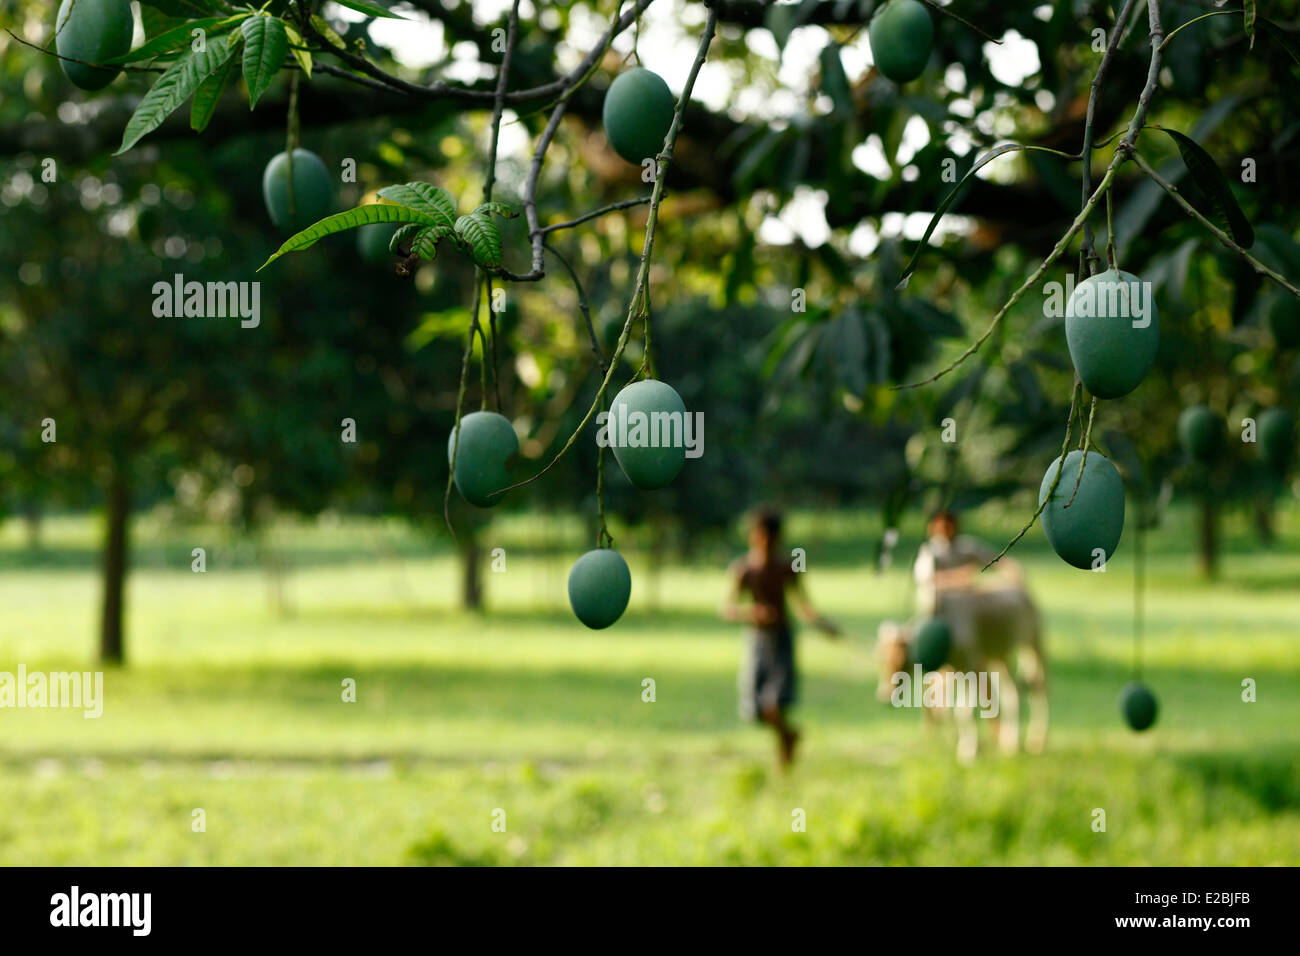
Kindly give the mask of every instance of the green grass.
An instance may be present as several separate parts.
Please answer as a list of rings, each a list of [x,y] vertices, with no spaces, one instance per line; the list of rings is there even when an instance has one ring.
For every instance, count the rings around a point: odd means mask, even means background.
[[[279,525],[272,541],[292,567],[283,584],[292,614],[276,614],[252,548],[212,530],[141,518],[128,598],[130,666],[106,672],[104,716],[94,721],[70,711],[0,709],[0,864],[1132,864],[1291,864],[1300,857],[1300,597],[1300,512],[1280,514],[1281,545],[1261,551],[1243,527],[1229,527],[1222,582],[1205,586],[1192,575],[1190,516],[1179,513],[1151,540],[1145,673],[1163,708],[1155,729],[1137,736],[1120,725],[1115,696],[1131,672],[1132,558],[1123,548],[1105,575],[1073,571],[1054,558],[1034,530],[1017,550],[1047,621],[1053,711],[1048,753],[1028,758],[983,753],[975,767],[958,767],[948,729],[925,729],[918,714],[877,703],[869,639],[881,618],[904,616],[911,542],[900,546],[897,568],[879,577],[864,565],[878,530],[872,518],[810,514],[793,521],[788,543],[807,548],[812,596],[849,631],[840,644],[801,634],[803,758],[788,778],[774,773],[769,736],[735,716],[739,630],[715,619],[727,549],[708,549],[694,566],[664,568],[653,587],[635,536],[618,534],[634,572],[633,607],[612,630],[591,633],[575,623],[563,601],[566,568],[581,547],[577,522],[516,517],[499,520],[483,543],[506,548],[507,572],[486,574],[492,612],[480,617],[455,610],[457,566],[429,537],[395,522],[349,520]],[[74,517],[48,520],[43,552],[28,552],[13,521],[0,530],[0,671],[93,668],[97,523]],[[1022,513],[985,511],[979,530],[1004,541]],[[193,546],[208,547],[207,574],[188,570]],[[1258,702],[1240,701],[1244,677],[1258,682]],[[357,703],[341,701],[344,679],[356,680]],[[643,679],[656,681],[656,702],[642,702]],[[1106,810],[1106,833],[1092,830],[1094,808]],[[205,811],[206,831],[191,829],[194,809]]]

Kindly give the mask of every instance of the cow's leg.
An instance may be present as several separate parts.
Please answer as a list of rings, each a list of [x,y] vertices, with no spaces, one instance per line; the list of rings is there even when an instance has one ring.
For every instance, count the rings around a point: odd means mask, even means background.
[[[964,764],[974,763],[978,752],[978,734],[974,707],[968,702],[953,707],[954,719],[957,730],[957,755],[958,761]]]
[[[1030,753],[1041,753],[1045,746],[1049,719],[1049,709],[1046,685],[1046,670],[1040,641],[1036,638],[1021,651],[1029,697],[1029,720],[1026,738],[1026,751]]]
[[[999,661],[996,665],[998,675],[998,706],[999,718],[997,728],[997,737],[1000,748],[1005,753],[1016,753],[1019,748],[1019,693],[1011,669],[1003,662]]]

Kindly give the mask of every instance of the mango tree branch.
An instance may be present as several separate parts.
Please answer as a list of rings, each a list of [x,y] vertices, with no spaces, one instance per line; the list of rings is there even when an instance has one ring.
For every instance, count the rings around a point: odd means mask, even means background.
[[[924,0],[922,1],[941,14],[949,17],[959,22],[986,39],[998,45],[1002,45],[1003,41],[992,36],[981,29],[977,25],[955,13],[947,7],[941,5],[933,0]]]
[[[543,247],[557,258],[567,271],[574,285],[578,300],[579,309],[585,321],[587,331],[593,352],[595,356],[603,379],[608,370],[608,366],[594,329],[594,324],[591,316],[589,303],[585,291],[575,270],[569,260],[548,243]]]
[[[892,390],[912,389],[933,383],[945,375],[953,371],[971,356],[975,354],[997,328],[1010,309],[1016,305],[1025,292],[1037,283],[1045,272],[1064,252],[1073,238],[1080,230],[1096,204],[1110,188],[1119,165],[1121,154],[1117,153],[1107,170],[1106,174],[1068,229],[1060,238],[1051,252],[999,310],[981,336],[951,363],[927,379],[909,384],[892,386]]]
[[[1072,390],[1066,431],[1057,465],[1057,470],[1047,494],[1043,498],[1030,520],[1012,540],[989,562],[981,570],[986,571],[999,561],[1030,530],[1047,504],[1052,498],[1060,482],[1064,461],[1067,455],[1077,403],[1081,389],[1081,382],[1076,376]]]
[[[1091,190],[1091,161],[1093,148],[1095,108],[1107,70],[1122,40],[1122,25],[1127,22],[1136,0],[1125,0],[1125,4],[1117,16],[1106,47],[1091,83],[1084,127],[1083,146],[1081,152],[1083,163],[1082,175],[1081,202],[1085,202]],[[1093,234],[1089,225],[1085,222],[1080,253],[1085,263],[1096,258],[1093,246]]]
[[[673,119],[665,138],[664,148],[656,158],[657,168],[646,226],[642,253],[634,287],[618,342],[596,396],[587,413],[555,457],[536,474],[497,492],[501,494],[535,481],[551,469],[569,450],[592,419],[601,405],[629,340],[631,330],[646,291],[660,203],[662,198],[667,169],[672,160],[673,148],[681,128],[685,107],[689,101],[700,70],[704,62],[717,26],[717,13],[710,6],[707,20],[697,53],[683,90],[676,104]]]
[[[540,228],[540,232],[545,235],[555,231],[572,228],[611,212],[629,208],[650,202],[650,197],[643,196],[612,203],[587,213],[574,219]]]
[[[1145,121],[1151,100],[1157,87],[1163,58],[1163,48],[1162,43],[1164,36],[1159,4],[1159,0],[1147,0],[1150,38],[1152,49],[1147,79],[1125,137],[1117,147],[1117,152],[1122,152],[1133,147]]]
[[[1091,436],[1098,399],[1094,396],[1091,400],[1088,419],[1080,443],[1080,448],[1082,452],[1079,469],[1076,476],[1074,487],[1069,500],[1064,507],[1068,508],[1072,505],[1078,492],[1090,448]]]
[[[1164,179],[1139,152],[1133,151],[1131,157],[1145,174],[1155,182],[1191,216],[1198,221],[1224,245],[1236,253],[1249,263],[1257,274],[1270,278],[1294,296],[1300,299],[1300,290],[1283,276],[1263,263],[1234,241],[1230,236],[1209,220],[1185,199],[1176,186]]]
[[[1229,14],[1238,16],[1242,15],[1242,11],[1237,9],[1216,11],[1204,14],[1187,21],[1172,30],[1160,45],[1161,50],[1168,45],[1175,35],[1188,26],[1210,17]]]
[[[514,0],[509,16],[506,41],[498,76],[493,111],[490,123],[491,139],[486,168],[483,203],[491,202],[495,181],[501,122],[504,111],[504,100],[507,88],[511,62],[517,40],[520,0]],[[491,363],[493,388],[497,411],[501,409],[497,338],[498,332],[491,276],[485,276],[489,303],[488,322],[491,339]],[[483,384],[485,403],[487,385],[486,380]],[[485,347],[484,354],[485,360],[488,351]]]
[[[490,202],[495,181],[500,129],[505,102],[510,67],[517,39],[520,0],[514,0],[508,20],[507,36],[494,97],[494,104],[490,127],[491,131],[491,141],[487,163],[484,190],[484,202]]]
[[[308,35],[322,45],[323,51],[382,85],[409,96],[430,99],[448,99],[480,103],[495,102],[496,91],[451,84],[441,80],[425,85],[410,82],[389,74],[364,57],[333,45],[309,23],[306,27]],[[609,28],[583,60],[569,73],[550,82],[530,88],[505,92],[504,97],[506,105],[515,105],[563,94],[583,82],[613,38],[627,29],[653,0],[636,0],[632,7],[612,22]]]

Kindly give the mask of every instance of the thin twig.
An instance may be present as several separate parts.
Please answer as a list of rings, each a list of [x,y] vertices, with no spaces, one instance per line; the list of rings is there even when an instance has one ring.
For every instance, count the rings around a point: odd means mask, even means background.
[[[978,351],[985,341],[991,336],[1010,309],[1015,306],[1023,294],[1038,281],[1048,268],[1065,250],[1070,242],[1080,229],[1095,205],[1111,186],[1119,163],[1113,161],[1096,190],[1088,199],[1083,208],[1064,235],[1058,240],[1053,250],[998,311],[982,335],[950,364],[927,379],[909,384],[891,386],[893,390],[912,389],[932,383],[954,370]]]
[[[1081,389],[1081,381],[1076,377],[1073,385],[1065,435],[1063,441],[1055,476],[1046,496],[1044,496],[1030,520],[1012,540],[989,562],[981,570],[986,571],[1008,553],[1010,549],[1024,537],[1032,527],[1047,504],[1052,498],[1060,481],[1064,461],[1068,451],[1076,405]]]
[[[1064,507],[1068,508],[1072,505],[1079,489],[1086,464],[1094,419],[1098,399],[1094,396],[1091,401],[1087,423],[1081,438],[1080,447],[1082,454],[1079,468],[1070,498]]]
[[[574,285],[578,298],[579,309],[584,318],[592,349],[597,361],[603,379],[608,370],[608,366],[595,331],[588,300],[584,289],[577,274],[569,260],[547,242],[544,248],[557,258],[568,272]]]
[[[1091,158],[1094,134],[1093,127],[1095,108],[1107,70],[1122,40],[1122,24],[1126,22],[1137,0],[1125,0],[1125,4],[1117,17],[1108,42],[1091,84],[1086,114],[1081,154],[1083,158],[1081,202],[1086,202],[1091,189]],[[1081,252],[1086,260],[1095,255],[1093,251],[1093,236],[1090,226],[1085,222]]]
[[[326,52],[380,84],[392,90],[419,98],[441,100],[449,99],[482,103],[495,102],[495,90],[476,89],[452,84],[440,80],[425,86],[405,81],[382,70],[364,57],[333,46],[309,23],[305,27],[307,35],[323,44],[322,52]],[[632,8],[617,18],[596,45],[570,73],[537,87],[507,92],[504,98],[508,106],[563,94],[581,83],[613,39],[629,27],[639,13],[655,0],[637,0]]]
[[[155,67],[141,67],[112,64],[106,65],[87,61],[63,55],[31,42],[13,33],[10,29],[6,28],[5,32],[19,43],[62,61],[74,63],[106,71],[111,70],[119,70],[125,72],[147,73],[152,72],[160,73],[165,72],[165,68]]]
[[[572,220],[543,227],[539,230],[542,235],[546,235],[552,232],[572,228],[611,212],[625,209],[650,202],[650,196],[642,196],[609,204],[587,213]]]
[[[1162,41],[1164,36],[1159,4],[1159,0],[1147,0],[1150,37],[1152,50],[1146,83],[1140,95],[1137,107],[1130,123],[1128,131],[1116,150],[1122,152],[1131,150],[1144,123],[1152,98],[1157,87],[1162,63]]]
[[[514,0],[509,16],[506,42],[498,77],[492,116],[490,121],[491,137],[484,187],[484,204],[491,201],[495,182],[500,130],[511,63],[517,40],[520,0]],[[496,315],[491,276],[486,276],[489,306],[488,323],[491,334],[491,343],[490,347],[493,391],[497,412],[501,410]],[[483,383],[483,399],[486,406],[487,384],[486,379]],[[484,361],[487,361],[488,349],[484,347]],[[478,306],[476,301],[475,313],[477,317]]]
[[[1210,12],[1196,17],[1181,24],[1172,30],[1160,45],[1162,51],[1179,31],[1190,25],[1207,18],[1220,15],[1242,15],[1242,10],[1237,9]]]
[[[940,5],[934,0],[922,0],[928,5],[940,13],[949,17],[963,24],[989,41],[999,45],[1003,45],[1003,41],[995,38],[981,29],[970,21],[954,13],[946,7]]]
[[[498,151],[500,127],[505,104],[509,72],[517,38],[520,0],[514,0],[508,22],[506,44],[498,74],[491,125],[491,138],[484,189],[484,202],[490,202],[496,177],[496,163]]]
[[[1300,299],[1300,290],[1283,276],[1267,266],[1234,241],[1230,236],[1209,220],[1185,199],[1177,188],[1162,177],[1140,153],[1133,151],[1130,155],[1142,171],[1162,188],[1191,216],[1196,219],[1224,245],[1250,263],[1256,273],[1272,279],[1294,296]]]
[[[444,495],[444,521],[451,535],[454,544],[458,540],[450,516],[450,505],[460,438],[460,430],[468,373],[468,367],[472,351],[476,328],[472,325],[467,337],[460,375],[452,443],[452,449],[449,465],[449,472]],[[482,289],[476,284],[476,299]]]
[[[715,33],[717,24],[717,12],[711,6],[697,53],[682,93],[677,102],[672,122],[666,135],[664,149],[656,158],[657,171],[646,225],[642,256],[624,324],[616,347],[595,399],[584,417],[561,449],[548,464],[532,476],[503,489],[501,493],[529,484],[548,472],[569,450],[592,419],[603,400],[627,344],[647,284],[660,203],[662,199],[667,168],[671,162],[675,143],[681,128],[685,109]]]

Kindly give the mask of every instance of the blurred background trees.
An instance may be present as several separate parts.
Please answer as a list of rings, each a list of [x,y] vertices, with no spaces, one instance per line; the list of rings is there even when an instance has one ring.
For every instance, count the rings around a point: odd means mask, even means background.
[[[1061,443],[1072,377],[1060,319],[1043,316],[1040,293],[1031,292],[977,357],[931,387],[893,391],[949,362],[1053,244],[1079,208],[1079,163],[1031,152],[997,158],[969,185],[904,291],[894,287],[930,216],[980,152],[1005,138],[1076,152],[1096,60],[1094,29],[1111,29],[1111,5],[1075,0],[1019,5],[971,0],[959,12],[1005,43],[997,47],[955,20],[935,14],[936,52],[923,78],[901,89],[872,70],[864,26],[875,3],[719,1],[722,27],[696,91],[669,177],[652,272],[656,369],[706,421],[705,451],[668,490],[636,495],[608,461],[609,506],[665,557],[728,529],[741,508],[763,498],[793,505],[883,509],[887,526],[943,503],[963,507],[1000,497],[1023,503],[1028,518],[1040,477]],[[284,146],[288,88],[282,75],[251,114],[242,88],[227,93],[202,137],[188,130],[184,109],[127,155],[111,157],[147,78],[127,73],[98,95],[73,89],[52,57],[0,35],[0,506],[27,519],[36,548],[41,513],[94,506],[105,514],[100,655],[124,661],[123,602],[131,515],[165,504],[226,523],[255,540],[273,515],[339,509],[402,515],[441,537],[446,451],[473,291],[471,267],[450,252],[407,278],[359,256],[354,236],[336,237],[254,275],[280,241],[261,204],[261,169]],[[1225,509],[1248,509],[1268,543],[1272,502],[1293,489],[1238,440],[1241,420],[1269,406],[1298,407],[1297,344],[1267,318],[1278,295],[1129,166],[1115,198],[1120,264],[1156,284],[1162,339],[1156,369],[1134,395],[1101,405],[1094,437],[1156,514],[1171,493],[1201,501],[1200,549],[1206,574],[1216,570],[1216,525]],[[1293,279],[1300,277],[1295,217],[1299,66],[1272,35],[1247,43],[1238,18],[1219,16],[1187,28],[1172,43],[1149,121],[1190,134],[1216,158],[1258,235],[1252,252]],[[303,143],[334,168],[355,159],[356,183],[339,183],[339,210],[388,183],[427,179],[472,203],[483,189],[487,112],[458,102],[379,93],[318,72],[298,93]],[[503,411],[514,420],[529,471],[548,461],[578,422],[596,387],[595,363],[568,273],[548,254],[546,280],[507,288],[496,371]],[[491,39],[509,4],[382,0],[421,25],[382,23],[326,3],[326,19],[388,71],[419,81],[442,75],[489,90],[499,58]],[[616,158],[600,133],[601,92],[632,49],[629,30],[574,102],[548,157],[538,198],[543,223],[649,192],[637,169]],[[646,210],[635,207],[550,236],[579,275],[607,355],[621,326]],[[511,87],[537,86],[568,70],[614,14],[612,3],[525,4]],[[152,285],[177,273],[193,281],[261,281],[261,321],[154,318]],[[557,467],[500,508],[594,513],[596,443],[585,437]],[[701,3],[658,0],[644,15],[638,55],[673,85],[705,15]],[[1098,142],[1126,125],[1147,70],[1145,14],[1140,9],[1097,106]],[[1228,452],[1213,470],[1193,467],[1177,444],[1176,418],[1191,403],[1206,403],[1228,419]],[[531,144],[547,113],[528,108],[506,115],[497,198],[517,204]],[[490,514],[455,505],[466,606],[484,602],[480,540]],[[56,4],[47,0],[3,0],[5,26],[35,44],[48,42]],[[139,20],[149,36],[205,9],[208,0],[145,0]],[[1168,138],[1147,131],[1140,149],[1175,183],[1186,173]],[[1299,46],[1300,3],[1283,2],[1267,12]],[[1167,29],[1201,14],[1205,4],[1164,2]],[[506,229],[506,265],[526,267],[524,233]],[[642,359],[635,341],[624,360],[629,378]],[[356,442],[342,441],[343,419],[356,422]],[[57,441],[42,440],[45,419],[55,421]],[[1048,275],[1063,283],[1073,260]]]

